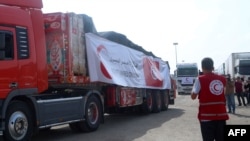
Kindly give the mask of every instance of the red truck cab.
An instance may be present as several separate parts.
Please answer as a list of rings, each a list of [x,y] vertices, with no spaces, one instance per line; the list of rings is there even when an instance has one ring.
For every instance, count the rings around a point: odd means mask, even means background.
[[[8,103],[13,99],[22,98],[19,96],[26,95],[37,94],[47,89],[48,85],[47,68],[45,56],[46,55],[45,44],[44,26],[43,23],[43,15],[41,10],[42,6],[42,0],[10,0],[0,0],[0,67],[1,65],[0,74],[0,108],[1,106],[0,115],[0,134],[1,136],[5,127],[4,122],[6,115],[6,111],[8,107]]]
[[[18,89],[37,88],[36,92],[38,93],[47,89],[48,85],[47,68],[46,62],[45,41],[43,19],[42,11],[41,10],[42,6],[42,2],[39,0],[29,0],[15,1],[1,0],[0,17],[1,17],[0,26],[0,38],[1,42],[0,47],[0,63],[1,67],[0,74],[0,98],[5,99],[12,90]],[[9,5],[15,5],[20,7],[7,6]]]

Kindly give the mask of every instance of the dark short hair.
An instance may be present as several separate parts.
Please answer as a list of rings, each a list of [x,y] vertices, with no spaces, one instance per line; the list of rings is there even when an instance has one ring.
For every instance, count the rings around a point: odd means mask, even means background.
[[[211,71],[215,68],[213,68],[213,64],[214,64],[212,59],[208,57],[207,57],[203,59],[202,59],[201,63],[202,69],[206,70]]]

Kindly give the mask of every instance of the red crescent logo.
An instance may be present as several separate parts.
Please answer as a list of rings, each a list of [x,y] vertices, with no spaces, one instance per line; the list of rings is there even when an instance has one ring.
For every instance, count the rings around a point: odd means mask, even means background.
[[[215,84],[214,86],[214,90],[218,91],[218,87],[216,86],[219,84]]]
[[[106,49],[103,45],[99,45],[97,48],[97,51],[98,57],[101,51]]]
[[[219,95],[222,94],[223,90],[223,83],[219,80],[213,80],[209,85],[210,92],[215,95]]]
[[[111,76],[102,62],[100,58],[100,68],[102,73],[106,78],[111,79],[113,78]],[[100,44],[97,48],[97,54],[99,58],[101,53],[101,52],[105,52],[106,49],[105,46],[101,45]]]

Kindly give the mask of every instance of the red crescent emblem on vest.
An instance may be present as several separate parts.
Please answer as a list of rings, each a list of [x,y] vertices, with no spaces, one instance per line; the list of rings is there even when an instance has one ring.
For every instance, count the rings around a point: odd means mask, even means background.
[[[223,83],[219,80],[214,80],[210,83],[209,88],[211,93],[215,95],[219,95],[222,94],[224,87],[223,88]]]
[[[215,84],[214,86],[214,90],[218,91],[218,84]]]

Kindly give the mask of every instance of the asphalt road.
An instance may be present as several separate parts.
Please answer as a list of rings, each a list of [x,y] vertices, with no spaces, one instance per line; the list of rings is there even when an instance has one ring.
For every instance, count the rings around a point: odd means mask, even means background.
[[[201,136],[199,124],[197,117],[198,104],[198,100],[191,100],[189,95],[178,95],[175,101],[175,105],[170,105],[168,111],[146,115],[135,113],[108,115],[105,118],[105,123],[101,125],[97,131],[89,133],[76,133],[72,132],[68,126],[63,126],[55,127],[48,131],[41,132],[33,137],[31,141],[85,141],[83,140],[90,141],[202,141]],[[227,121],[227,124],[240,124],[244,125],[246,124],[250,125],[250,105],[246,107],[242,106],[236,108],[236,114],[230,114],[230,120]]]

